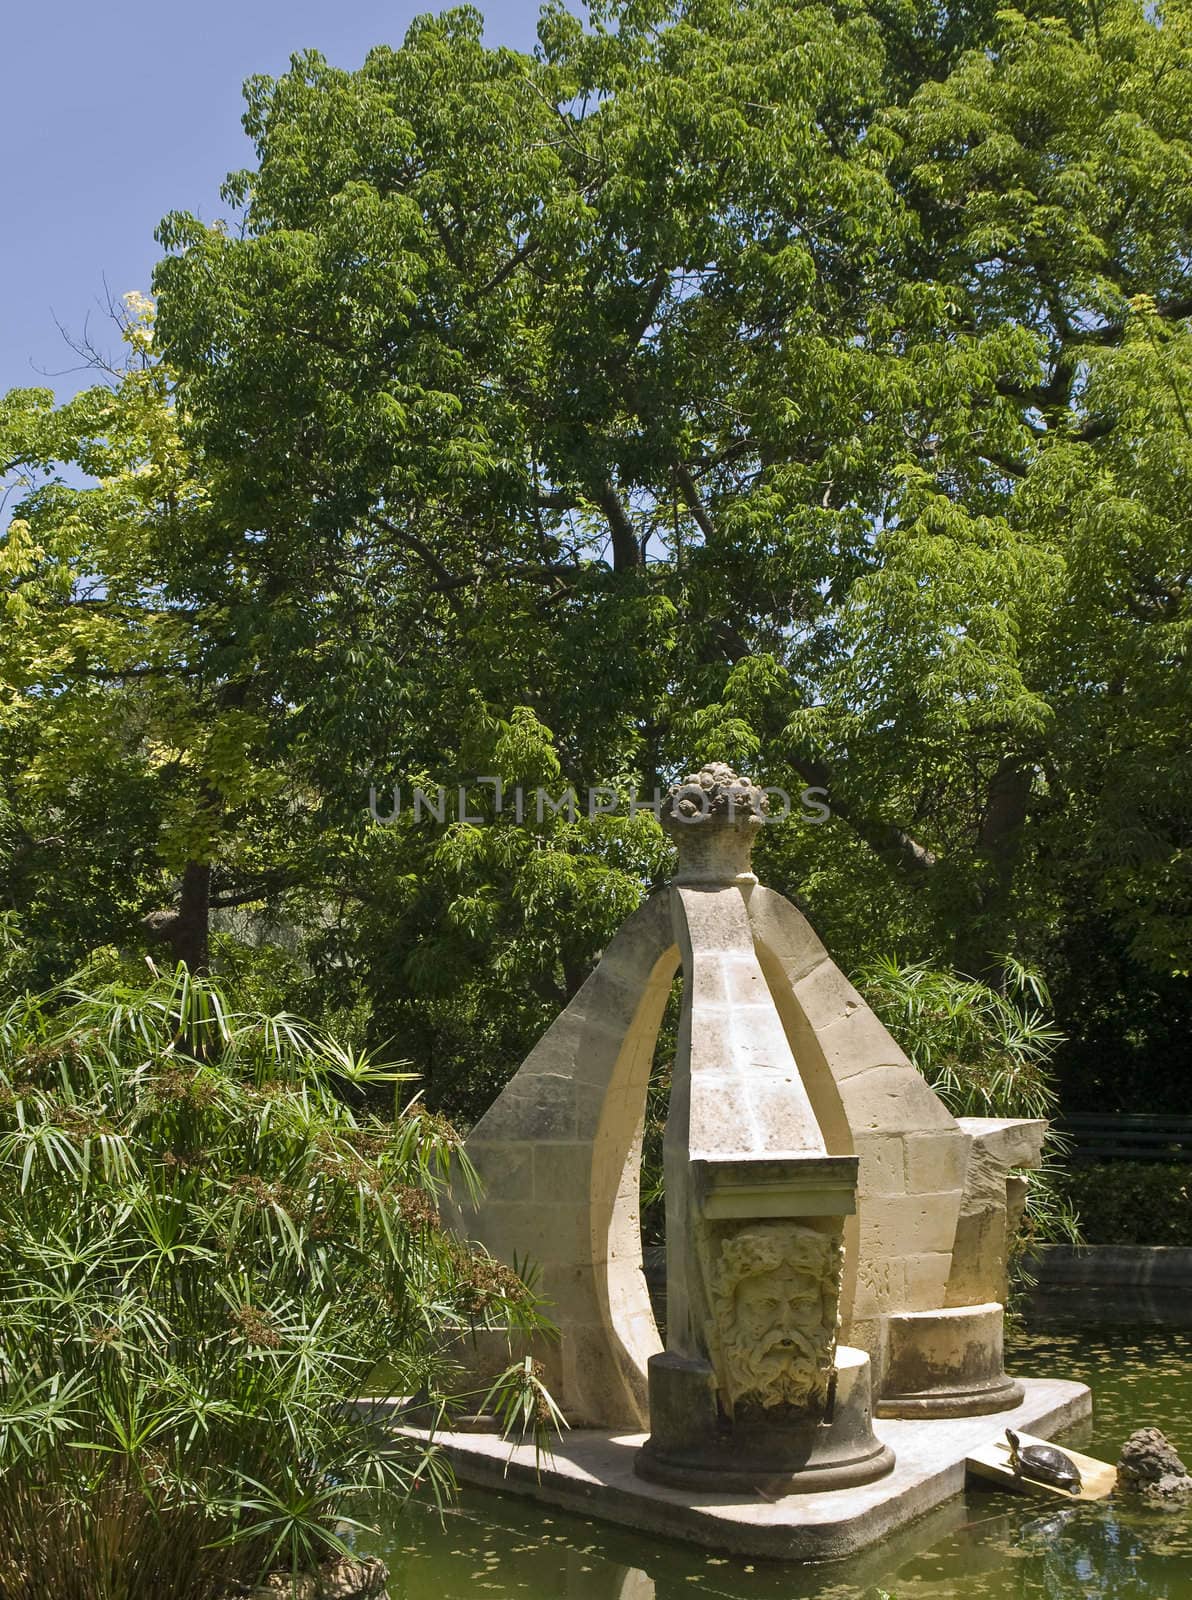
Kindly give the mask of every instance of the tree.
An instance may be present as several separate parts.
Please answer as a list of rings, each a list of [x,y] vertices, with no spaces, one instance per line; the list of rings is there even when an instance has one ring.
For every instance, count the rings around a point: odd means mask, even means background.
[[[441,774],[463,765],[529,792],[529,827],[421,824],[409,807],[384,831],[372,824],[352,744],[369,725],[368,678],[323,682],[335,646],[308,623],[319,599],[294,589],[259,607],[237,561],[205,565],[214,508],[201,453],[183,448],[169,367],[152,356],[153,304],[134,298],[125,331],[131,359],[108,382],[59,409],[46,392],[16,392],[5,400],[15,510],[2,541],[10,625],[0,649],[7,700],[0,736],[0,764],[9,844],[0,879],[22,926],[15,956],[32,987],[60,977],[98,945],[165,947],[196,972],[212,961],[243,1002],[300,1003],[335,1021],[352,1042],[400,1034],[456,1108],[478,1111],[529,1027],[544,1024],[579,981],[592,946],[605,942],[666,856],[647,819],[594,818],[535,806],[536,788],[555,797],[562,770],[550,734],[525,707],[496,720],[467,686],[449,683],[429,656],[412,673],[400,659],[368,658],[377,717],[392,692],[421,734],[416,757]],[[392,596],[370,593],[363,573],[356,592],[372,630],[394,623]],[[435,722],[448,717],[458,729],[454,751],[435,753]],[[492,813],[491,786],[465,797],[465,814]],[[222,930],[237,907],[249,917],[239,939]],[[359,659],[350,647],[334,659],[348,673]],[[603,841],[608,859],[593,866],[589,844]],[[273,668],[271,650],[291,669],[284,682]],[[382,785],[376,815],[390,807]]]
[[[501,900],[523,859],[512,837],[480,848],[401,828],[372,840],[361,807],[367,785],[471,778],[489,731],[532,717],[568,782],[645,788],[712,754],[787,788],[824,787],[833,817],[822,829],[767,829],[762,861],[776,886],[799,894],[845,960],[941,957],[996,982],[993,953],[1010,950],[1046,968],[1068,1032],[1081,964],[1072,932],[1086,913],[1108,930],[1113,959],[1188,994],[1187,628],[1190,123],[1188,6],[1122,0],[1033,11],[720,0],[612,0],[580,20],[548,5],[534,55],[485,48],[473,8],[417,19],[400,48],[378,47],[356,73],[301,55],[282,78],[250,81],[246,121],[258,162],[227,185],[234,226],[166,219],[158,330],[188,452],[201,462],[210,508],[180,550],[171,582],[225,628],[224,650],[204,659],[206,693],[252,695],[262,674],[336,863],[311,893],[342,908],[331,985],[362,984],[378,1021],[413,951],[461,952],[453,916]],[[524,1010],[478,937],[466,960],[503,1027],[500,1054],[530,1034],[543,991],[568,986],[600,943],[603,913],[578,926],[563,964],[531,953],[545,900],[520,929]],[[564,837],[558,870],[589,899],[607,867],[611,904],[658,873],[662,859],[612,827]],[[358,923],[390,930],[384,960],[358,940]]]
[[[200,467],[182,445],[168,369],[153,358],[152,302],[130,295],[122,325],[128,360],[101,384],[57,409],[48,391],[14,391],[0,402],[0,444],[13,503],[0,548],[7,625],[0,643],[0,849],[6,897],[21,914],[34,983],[61,976],[97,945],[150,937],[197,972],[207,968],[210,910],[259,898],[300,850],[302,806],[277,804],[286,786],[277,734],[278,710],[254,679],[252,662],[240,663],[228,610],[212,604],[187,553],[211,507]]]

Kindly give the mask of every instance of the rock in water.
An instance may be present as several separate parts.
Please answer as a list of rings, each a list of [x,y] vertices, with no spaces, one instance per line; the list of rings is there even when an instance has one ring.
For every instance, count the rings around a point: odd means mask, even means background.
[[[1143,1428],[1132,1434],[1123,1447],[1118,1465],[1118,1483],[1123,1490],[1140,1494],[1155,1502],[1183,1501],[1192,1498],[1192,1481],[1181,1459],[1160,1430],[1153,1428]]]
[[[323,1563],[317,1574],[305,1574],[292,1579],[289,1574],[273,1573],[249,1595],[248,1600],[385,1600],[388,1569],[380,1560],[370,1557],[359,1558],[341,1557]]]
[[[320,1600],[371,1600],[384,1595],[385,1587],[389,1575],[387,1567],[378,1559],[369,1557],[359,1559],[344,1557],[323,1565],[320,1572]]]

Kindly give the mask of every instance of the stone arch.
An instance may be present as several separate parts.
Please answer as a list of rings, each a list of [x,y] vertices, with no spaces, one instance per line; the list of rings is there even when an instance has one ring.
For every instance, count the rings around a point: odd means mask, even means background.
[[[647,1421],[646,1362],[662,1348],[644,1279],[638,1210],[641,1138],[653,1049],[680,957],[671,924],[669,890],[651,896],[613,938],[596,969],[530,1054],[467,1139],[465,1148],[483,1184],[483,1204],[473,1213],[456,1193],[454,1223],[504,1261],[532,1262],[539,1270],[539,1288],[562,1335],[535,1351],[546,1368],[546,1382],[570,1420],[641,1428]]]
[[[839,1297],[842,1341],[872,1356],[878,1402],[897,1414],[968,1414],[999,1409],[1014,1391],[1001,1369],[1001,1295],[1011,1193],[1020,1202],[1023,1183],[1010,1169],[1037,1164],[1042,1123],[954,1118],[836,965],[802,914],[747,870],[759,794],[725,769],[711,767],[674,789],[671,819],[681,870],[627,921],[575,998],[547,1031],[465,1143],[485,1189],[481,1206],[470,1212],[457,1192],[450,1221],[508,1263],[534,1264],[561,1337],[538,1350],[552,1391],[573,1424],[636,1429],[648,1422],[647,1376],[696,1371],[714,1342],[707,1293],[708,1240],[741,1219],[800,1218],[844,1241],[846,1266]],[[641,1139],[650,1071],[659,1026],[680,961],[686,981],[666,1139],[668,1352],[665,1362],[642,1271],[639,1205]],[[952,1370],[960,1347],[974,1350],[977,1374]],[[506,1363],[503,1349],[479,1354],[478,1369]],[[957,1347],[957,1328],[979,1331]]]

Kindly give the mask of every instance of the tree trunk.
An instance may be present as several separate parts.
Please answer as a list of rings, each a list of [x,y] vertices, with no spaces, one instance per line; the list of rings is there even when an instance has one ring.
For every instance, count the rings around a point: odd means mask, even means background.
[[[957,936],[954,958],[957,969],[997,986],[1002,973],[997,957],[1005,952],[1011,937],[1010,907],[1013,878],[1034,777],[1033,766],[1020,756],[1005,755],[990,780],[977,840],[991,871],[980,889],[975,914]]]
[[[169,940],[176,961],[184,963],[193,973],[206,973],[209,967],[209,930],[211,867],[209,863],[190,862],[184,869],[177,918],[170,931]]]
[[[209,966],[209,934],[211,867],[209,863],[190,862],[185,866],[177,908],[150,913],[142,923],[152,939],[165,944],[169,949],[173,964],[184,963],[192,973],[207,973]]]

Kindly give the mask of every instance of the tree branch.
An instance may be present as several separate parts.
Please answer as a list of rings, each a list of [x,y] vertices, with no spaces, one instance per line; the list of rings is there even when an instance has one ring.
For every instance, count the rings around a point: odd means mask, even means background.
[[[1102,328],[1083,331],[1074,336],[1074,344],[1094,344],[1102,346],[1111,346],[1119,342],[1125,331],[1125,322],[1106,325]],[[1187,295],[1156,304],[1155,312],[1163,321],[1175,321],[1192,315],[1192,295]]]
[[[876,818],[859,815],[836,794],[831,771],[821,763],[804,758],[787,756],[797,773],[810,786],[824,791],[825,801],[833,816],[845,821],[879,856],[892,861],[917,877],[938,864],[935,853],[920,843],[898,825]]]
[[[642,551],[632,525],[611,481],[606,479],[597,490],[596,499],[608,522],[611,534],[613,550],[613,571],[628,570],[642,565]]]
[[[475,293],[473,300],[478,299],[497,288],[532,255],[539,246],[539,240],[528,239],[525,244],[516,251]]]
[[[1113,431],[1117,424],[1115,419],[1104,413],[1087,419],[1072,430],[1072,438],[1081,441],[1091,441],[1109,434]]]
[[[1025,479],[1028,475],[1027,469],[1021,464],[1001,455],[987,450],[979,449],[978,453],[981,459],[1000,471],[1018,479]]]
[[[417,555],[439,580],[440,589],[448,603],[457,614],[462,614],[462,608],[454,591],[466,585],[470,580],[457,578],[446,566],[430,546],[416,535],[376,512],[372,512],[372,521],[400,544]]]
[[[210,910],[234,908],[243,905],[267,901],[272,895],[288,885],[279,883],[265,887],[261,887],[232,894],[213,895],[209,902]]]
[[[669,281],[669,273],[661,268],[651,281],[647,294],[647,298],[637,324],[631,329],[625,352],[624,360],[635,350],[654,319],[659,304]]]
[[[715,525],[703,504],[696,485],[688,468],[679,464],[675,470],[677,483],[689,510],[708,543],[716,543],[716,534]]]

